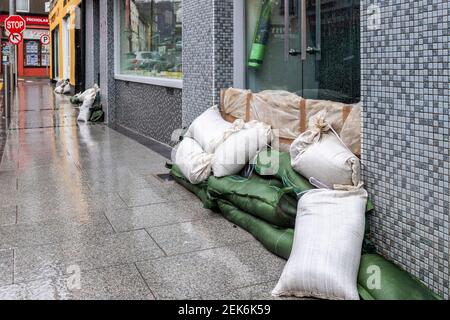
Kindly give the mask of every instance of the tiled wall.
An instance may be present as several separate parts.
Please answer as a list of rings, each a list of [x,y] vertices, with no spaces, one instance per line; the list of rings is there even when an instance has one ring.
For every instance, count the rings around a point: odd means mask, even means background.
[[[233,75],[233,0],[206,0],[202,1],[194,0],[183,0],[183,70],[184,74],[183,85],[183,125],[188,126],[195,118],[212,105],[218,103],[218,91],[223,87],[232,86]]]
[[[167,144],[171,144],[172,133],[177,129],[181,128],[182,115],[181,104],[182,92],[178,89],[169,89],[164,87],[116,80],[115,90],[116,89],[115,103],[117,107],[116,118],[114,124],[124,127],[137,133],[143,136],[151,138]]]
[[[363,152],[364,174],[368,189],[376,205],[376,211],[371,220],[373,235],[380,252],[422,280],[425,284],[444,297],[449,299],[449,127],[449,62],[450,58],[449,41],[449,0],[423,0],[419,1],[401,0],[378,1],[362,0],[362,95],[364,104],[363,125]],[[369,5],[378,4],[381,14],[381,23],[377,30],[369,30],[371,18]]]

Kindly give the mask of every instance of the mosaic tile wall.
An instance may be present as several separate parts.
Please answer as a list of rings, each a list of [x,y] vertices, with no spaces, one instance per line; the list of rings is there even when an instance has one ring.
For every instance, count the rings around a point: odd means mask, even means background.
[[[381,253],[421,279],[426,285],[445,298],[449,298],[449,132],[449,62],[450,58],[449,41],[449,0],[426,0],[416,1],[402,0],[378,1],[362,0],[362,15],[362,95],[365,108],[363,116],[363,152],[364,174],[367,186],[376,206],[376,211],[371,220],[373,237]],[[381,23],[377,30],[371,30],[373,14],[374,3],[380,7]]]
[[[218,102],[220,88],[231,86],[233,81],[233,0],[207,0],[203,1],[193,0],[183,0],[183,70],[184,74],[183,85],[183,126],[187,126],[199,115],[208,108]]]
[[[152,138],[166,144],[171,144],[172,133],[177,129],[181,128],[182,114],[181,105],[182,91],[178,89],[169,89],[164,87],[121,81],[116,81],[116,92],[115,103],[117,108],[116,117],[114,124],[124,127],[137,133],[143,136]]]

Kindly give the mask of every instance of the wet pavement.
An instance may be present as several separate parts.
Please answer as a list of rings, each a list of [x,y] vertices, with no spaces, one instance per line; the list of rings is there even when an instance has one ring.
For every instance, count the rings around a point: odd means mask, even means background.
[[[69,98],[54,95],[48,81],[20,82],[18,106],[15,110],[0,169],[0,299],[254,299],[270,299],[270,293],[281,273],[285,262],[267,251],[246,232],[234,226],[217,214],[202,208],[201,202],[192,194],[174,182],[164,182],[156,176],[168,171],[164,168],[167,158],[104,125],[76,124],[77,110],[69,103]]]

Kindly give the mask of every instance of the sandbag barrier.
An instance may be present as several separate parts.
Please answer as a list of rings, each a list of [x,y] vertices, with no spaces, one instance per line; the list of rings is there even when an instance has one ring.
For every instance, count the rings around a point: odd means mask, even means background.
[[[249,179],[238,176],[219,178],[210,177],[208,181],[199,185],[193,185],[183,176],[176,166],[172,166],[170,173],[177,182],[196,195],[202,202],[206,208],[219,212],[228,220],[252,234],[268,250],[278,256],[287,260],[290,255],[293,243],[294,231],[293,227],[280,227],[261,218],[279,223],[279,218],[284,223],[288,221],[290,226],[291,220],[285,220],[292,213],[288,202],[287,208],[275,210],[269,205],[277,202],[265,201],[256,205],[253,201],[261,201],[257,197],[253,197],[249,203],[238,184],[247,185],[257,184],[266,186],[263,191],[274,189],[271,199],[281,199],[273,196],[283,190],[287,195],[309,190],[314,188],[303,178],[290,170],[287,164],[289,154],[281,152],[278,172],[273,177],[267,174],[271,169],[267,162],[256,160],[254,168],[255,174]],[[366,222],[366,236],[363,243],[361,260],[358,277],[358,292],[362,300],[443,300],[427,288],[416,278],[376,253],[374,245],[368,238],[368,222]],[[238,192],[232,192],[228,191],[224,193],[224,199],[219,197],[218,190],[225,190],[226,187],[217,187],[221,183],[225,186],[236,184]],[[261,205],[265,213],[256,216],[246,212],[242,209],[252,210]],[[367,212],[373,209],[373,204],[368,202]],[[379,278],[374,278],[375,272],[379,272]],[[278,202],[276,208],[284,208]],[[267,173],[266,176],[259,176],[259,173]],[[257,195],[256,191],[249,194]]]

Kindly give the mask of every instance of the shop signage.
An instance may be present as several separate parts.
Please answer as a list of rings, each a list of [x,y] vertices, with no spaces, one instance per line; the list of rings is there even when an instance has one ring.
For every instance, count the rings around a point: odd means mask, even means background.
[[[49,20],[48,17],[44,16],[21,16],[25,21],[27,25],[46,26],[50,25],[49,24]],[[0,23],[4,23],[9,16],[7,15],[0,15]]]
[[[5,28],[9,33],[14,34],[21,34],[26,28],[26,23],[25,19],[20,16],[16,15],[12,15],[7,18],[6,19],[4,24]]]
[[[21,33],[11,33],[9,37],[9,42],[14,45],[18,45],[19,44],[23,41],[23,37]]]
[[[50,37],[49,35],[45,35],[45,34],[41,36],[40,40],[43,46],[44,45],[49,45],[50,43]]]

